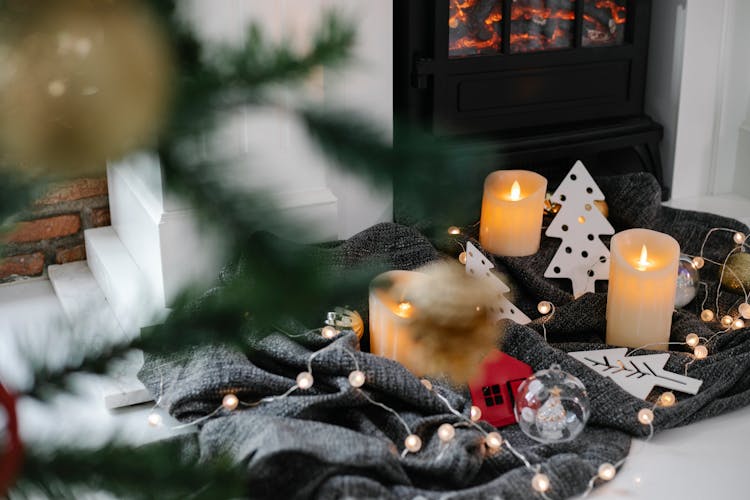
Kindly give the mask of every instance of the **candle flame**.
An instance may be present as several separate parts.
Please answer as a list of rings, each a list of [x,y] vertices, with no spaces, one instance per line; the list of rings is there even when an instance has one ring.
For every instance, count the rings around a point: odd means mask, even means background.
[[[650,266],[650,262],[648,260],[648,253],[646,245],[644,244],[641,251],[640,258],[637,263],[637,265],[639,270],[644,270]]]
[[[397,307],[398,311],[395,313],[402,317],[406,318],[410,316],[411,312],[413,306],[409,302],[406,301],[400,302]]]
[[[517,201],[521,199],[521,189],[519,184],[517,180],[513,183],[511,190],[510,197],[511,202],[512,201]]]

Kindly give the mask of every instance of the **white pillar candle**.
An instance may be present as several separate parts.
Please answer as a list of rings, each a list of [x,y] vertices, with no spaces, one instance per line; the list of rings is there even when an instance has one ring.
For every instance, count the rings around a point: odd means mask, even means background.
[[[680,248],[679,243],[671,236],[647,229],[631,229],[614,235],[611,241],[610,273],[606,317],[607,321],[606,344],[635,348],[651,344],[665,344],[669,342],[676,289]],[[666,350],[668,345],[653,345],[654,349]]]
[[[509,256],[525,256],[532,255],[538,251],[541,237],[541,230],[547,181],[544,177],[533,172],[517,170],[504,170],[491,173],[485,180],[480,225],[480,244],[488,251],[496,255]]]
[[[417,365],[415,361],[418,357],[418,350],[409,332],[409,319],[413,312],[412,304],[404,297],[403,290],[409,283],[424,276],[420,273],[409,271],[390,271],[377,276],[370,285],[369,302],[370,350],[374,354],[398,361],[417,375],[422,375],[414,370]]]

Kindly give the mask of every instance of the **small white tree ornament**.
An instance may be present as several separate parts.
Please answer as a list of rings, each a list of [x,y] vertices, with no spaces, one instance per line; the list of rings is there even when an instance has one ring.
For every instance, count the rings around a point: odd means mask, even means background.
[[[506,293],[510,292],[510,289],[492,270],[494,266],[485,255],[474,246],[471,242],[467,242],[466,251],[466,270],[467,274],[478,278],[490,280],[497,294],[497,304],[491,308],[491,312],[495,321],[502,319],[510,319],[519,324],[528,324],[532,320],[527,316],[516,306],[505,297]]]
[[[626,356],[628,348],[615,348],[610,349],[567,353],[601,375],[610,378],[626,391],[638,398],[645,399],[656,385],[661,387],[690,394],[697,394],[703,381],[663,370],[671,354],[666,353],[634,356]]]
[[[573,296],[577,298],[588,292],[595,292],[595,281],[609,279],[609,250],[599,238],[600,235],[613,235],[615,230],[596,206],[595,201],[604,200],[604,196],[581,161],[577,161],[558,188],[551,197],[552,201],[561,205],[560,210],[548,228],[545,234],[550,237],[561,238],[563,241],[544,274],[546,278],[566,278],[572,280]]]

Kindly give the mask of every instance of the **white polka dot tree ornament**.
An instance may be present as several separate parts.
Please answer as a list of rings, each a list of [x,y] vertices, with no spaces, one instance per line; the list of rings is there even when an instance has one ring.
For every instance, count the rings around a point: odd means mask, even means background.
[[[551,196],[551,201],[562,206],[545,233],[547,236],[563,239],[562,243],[543,275],[548,278],[566,278],[571,280],[574,298],[578,298],[586,293],[595,291],[595,281],[609,279],[609,264],[610,252],[598,236],[605,235],[613,235],[615,230],[598,208],[594,202],[604,200],[604,195],[582,163],[578,160],[558,188]]]
[[[466,273],[472,276],[488,280],[495,289],[497,296],[497,301],[495,305],[490,308],[494,320],[509,319],[519,324],[527,324],[531,322],[531,319],[509,300],[504,296],[511,290],[499,277],[496,273],[492,272],[494,266],[484,254],[474,245],[470,242],[467,242],[466,251]]]

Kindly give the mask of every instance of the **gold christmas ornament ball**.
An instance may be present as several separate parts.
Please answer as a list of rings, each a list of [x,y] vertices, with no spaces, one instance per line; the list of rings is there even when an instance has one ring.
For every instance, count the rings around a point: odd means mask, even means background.
[[[490,309],[496,299],[496,292],[490,282],[467,275],[463,266],[452,260],[432,264],[420,269],[421,277],[408,282],[401,291],[404,301],[411,306],[404,317],[408,319],[408,332],[414,342],[413,370],[420,374],[437,376],[446,375],[455,382],[464,383],[474,376],[488,352],[497,346],[502,332],[492,319]]]
[[[706,309],[701,312],[701,319],[705,322],[710,322],[714,320],[715,316],[715,315],[712,310]]]
[[[44,172],[67,175],[104,171],[105,160],[115,160],[132,151],[155,144],[168,110],[173,76],[172,56],[163,29],[143,2],[132,0],[109,1],[67,0],[63,2],[27,1],[14,3],[14,8],[1,15],[0,49],[0,148],[6,156],[5,161],[14,168],[22,168],[34,173]]]
[[[739,295],[744,295],[743,286],[745,291],[750,292],[750,253],[734,253],[727,259],[723,269],[722,286],[727,290]]]

